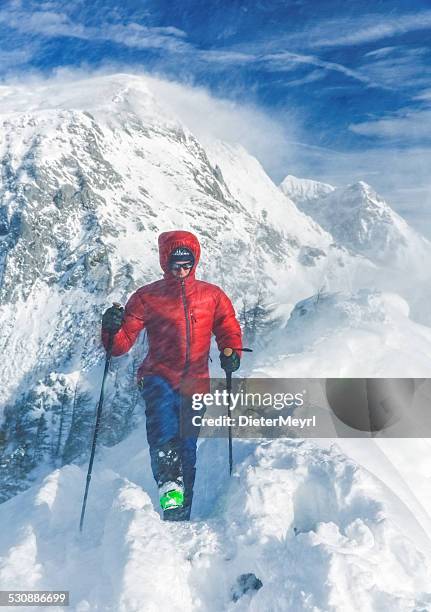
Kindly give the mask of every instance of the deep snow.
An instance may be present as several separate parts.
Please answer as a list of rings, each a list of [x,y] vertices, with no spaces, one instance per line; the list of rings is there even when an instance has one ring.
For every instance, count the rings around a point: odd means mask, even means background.
[[[362,440],[355,450],[358,462],[349,458],[341,448],[351,451],[352,447],[313,440],[234,441],[235,471],[231,481],[228,477],[226,440],[206,440],[200,443],[195,505],[191,524],[169,524],[162,522],[156,509],[156,491],[151,476],[143,426],[114,448],[101,450],[96,462],[83,534],[77,532],[85,471],[77,466],[67,466],[53,472],[41,483],[0,506],[1,534],[0,588],[7,589],[69,589],[72,609],[81,612],[88,610],[152,612],[173,604],[176,610],[233,611],[258,610],[283,611],[287,610],[401,612],[427,609],[431,604],[430,572],[431,540],[417,513],[421,500],[407,486],[405,476],[387,460],[377,440]],[[252,572],[264,583],[259,591],[246,594],[234,603],[231,592],[239,575]],[[429,442],[422,441],[423,448],[429,450]],[[362,468],[361,454],[367,457]]]

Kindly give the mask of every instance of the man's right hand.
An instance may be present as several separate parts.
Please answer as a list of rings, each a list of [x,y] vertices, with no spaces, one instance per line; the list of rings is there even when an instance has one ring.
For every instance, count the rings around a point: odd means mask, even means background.
[[[102,326],[103,330],[115,335],[121,327],[123,321],[124,313],[124,308],[119,305],[115,305],[106,310],[102,317]]]

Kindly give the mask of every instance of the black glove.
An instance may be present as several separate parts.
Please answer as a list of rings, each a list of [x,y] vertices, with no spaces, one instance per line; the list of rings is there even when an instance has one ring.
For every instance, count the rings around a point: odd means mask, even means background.
[[[220,360],[221,368],[225,370],[226,373],[230,373],[234,372],[239,369],[240,365],[240,356],[234,350],[228,357],[222,351],[220,354]]]
[[[102,317],[102,326],[103,330],[109,332],[113,334],[117,333],[121,327],[123,320],[124,312],[124,308],[120,306],[113,306],[106,310]]]

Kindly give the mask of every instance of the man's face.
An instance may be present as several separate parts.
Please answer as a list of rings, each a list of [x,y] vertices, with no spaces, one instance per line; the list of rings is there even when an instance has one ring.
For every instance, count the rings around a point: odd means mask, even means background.
[[[183,262],[177,262],[171,266],[171,271],[173,275],[177,278],[181,278],[179,279],[185,278],[190,274],[191,268],[185,266],[189,266],[191,264],[187,261]]]

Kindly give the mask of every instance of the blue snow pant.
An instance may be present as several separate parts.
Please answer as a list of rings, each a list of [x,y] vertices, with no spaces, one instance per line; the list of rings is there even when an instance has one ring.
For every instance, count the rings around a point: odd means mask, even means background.
[[[197,440],[199,432],[196,428],[186,436],[181,436],[181,417],[184,422],[190,421],[194,413],[191,407],[191,401],[173,389],[167,381],[159,376],[152,375],[145,377],[140,385],[145,402],[147,440],[149,445],[152,472],[158,486],[168,482],[176,482],[184,485],[184,505],[182,513],[183,519],[188,520],[190,516],[195,476],[195,472]]]

